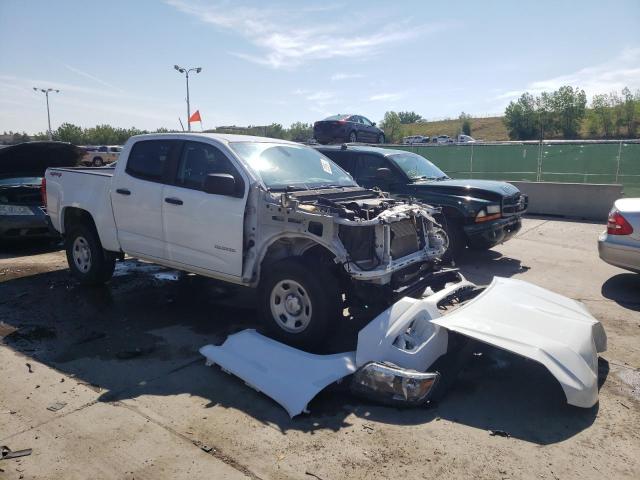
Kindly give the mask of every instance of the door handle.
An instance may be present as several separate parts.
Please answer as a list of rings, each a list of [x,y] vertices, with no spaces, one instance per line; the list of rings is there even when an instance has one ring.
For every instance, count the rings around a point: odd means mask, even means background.
[[[166,203],[172,204],[175,205],[183,205],[183,201],[177,198],[171,197],[169,197],[164,199]]]
[[[116,193],[123,195],[130,195],[131,193],[131,191],[127,189],[116,189]]]

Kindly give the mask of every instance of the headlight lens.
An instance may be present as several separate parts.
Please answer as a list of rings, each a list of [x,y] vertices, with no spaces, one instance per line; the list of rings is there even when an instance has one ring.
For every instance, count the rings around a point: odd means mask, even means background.
[[[501,211],[501,206],[499,205],[493,204],[495,205],[488,205],[486,208],[486,212],[489,214],[493,214],[500,213]]]
[[[388,363],[370,362],[356,371],[352,380],[351,388],[354,393],[375,401],[391,405],[416,405],[426,403],[441,374],[436,372],[428,373],[402,368]]]
[[[10,205],[0,205],[0,215],[35,215],[31,208],[26,206]]]

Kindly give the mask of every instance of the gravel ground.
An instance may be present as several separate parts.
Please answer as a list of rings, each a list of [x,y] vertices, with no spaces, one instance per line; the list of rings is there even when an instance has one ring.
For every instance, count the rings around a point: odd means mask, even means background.
[[[401,410],[368,404],[337,388],[322,392],[310,405],[311,414],[290,419],[281,406],[216,368],[207,368],[197,349],[207,343],[221,343],[229,333],[256,326],[252,292],[244,289],[230,293],[211,280],[129,260],[119,264],[115,278],[104,288],[89,289],[78,286],[69,276],[63,251],[38,245],[4,247],[0,256],[0,443],[14,450],[33,448],[32,456],[0,461],[0,479],[79,479],[92,478],[137,479],[219,478],[366,479],[389,478],[530,478],[541,479],[638,478],[640,460],[640,277],[600,262],[595,241],[603,226],[586,223],[530,218],[516,238],[490,252],[468,253],[459,266],[470,280],[485,285],[495,275],[524,279],[584,302],[607,330],[609,350],[600,357],[600,403],[589,410],[567,406],[558,383],[539,365],[489,348],[471,360],[447,396],[433,408]],[[333,340],[332,350],[348,345],[359,325],[344,325]],[[510,436],[491,436],[489,430],[505,431]],[[55,412],[48,409],[56,403],[64,406]]]

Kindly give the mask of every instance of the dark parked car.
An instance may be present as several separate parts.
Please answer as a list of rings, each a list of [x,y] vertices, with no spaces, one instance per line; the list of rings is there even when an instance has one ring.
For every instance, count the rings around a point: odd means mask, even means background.
[[[50,228],[49,221],[41,195],[42,178],[47,167],[62,167],[77,166],[84,152],[79,148],[67,143],[57,142],[28,142],[0,149],[0,240],[15,240],[29,238],[44,238],[57,236],[56,232]]]
[[[351,142],[380,143],[384,143],[385,139],[384,133],[375,123],[360,115],[343,114],[339,114],[328,117],[324,120],[315,122],[314,127],[314,138],[321,144]]]
[[[488,249],[511,238],[521,227],[521,217],[528,207],[528,197],[520,192],[516,187],[506,182],[485,180],[456,180],[450,178],[431,162],[417,154],[399,150],[365,146],[343,146],[315,147],[322,153],[352,174],[357,183],[366,188],[378,187],[396,196],[415,198],[428,204],[442,208],[442,215],[437,219],[449,234],[450,252],[454,256],[467,246],[473,249]]]

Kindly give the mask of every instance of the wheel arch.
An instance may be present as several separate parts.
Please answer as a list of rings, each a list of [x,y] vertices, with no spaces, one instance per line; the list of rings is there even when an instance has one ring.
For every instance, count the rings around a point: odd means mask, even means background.
[[[263,249],[254,265],[254,283],[258,284],[262,277],[262,272],[271,265],[276,262],[285,258],[294,257],[303,257],[320,259],[323,263],[332,264],[338,255],[327,246],[310,237],[303,235],[292,236],[288,235],[278,236],[272,239]]]
[[[62,211],[62,219],[61,223],[62,229],[62,234],[68,232],[70,228],[77,224],[85,224],[97,231],[95,222],[91,214],[86,210],[76,207],[69,206],[64,208]]]

